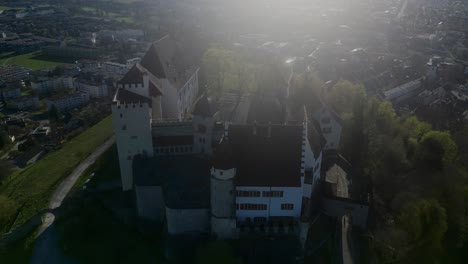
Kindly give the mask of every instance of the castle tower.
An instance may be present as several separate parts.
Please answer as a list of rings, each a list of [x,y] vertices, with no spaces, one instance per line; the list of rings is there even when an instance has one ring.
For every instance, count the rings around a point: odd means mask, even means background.
[[[194,148],[194,153],[211,155],[213,154],[212,145],[212,135],[214,123],[214,114],[211,108],[209,100],[205,94],[199,98],[195,104],[194,110],[192,114],[193,118],[192,123],[193,123],[194,139],[194,143],[193,150]]]
[[[122,187],[124,191],[133,189],[133,172],[132,167],[133,157],[138,154],[144,154],[150,158],[153,154],[151,122],[154,114],[160,115],[161,111],[160,98],[162,94],[154,80],[151,80],[147,71],[137,63],[133,66],[117,84],[118,88],[114,97],[112,107],[112,111],[114,131],[116,138],[119,160],[122,182]]]
[[[151,99],[128,91],[124,89],[118,89],[112,105],[113,126],[116,139],[119,159],[122,182],[122,187],[124,191],[133,189],[133,180],[132,165],[133,157],[138,154],[145,154],[150,157],[153,155],[151,123]]]
[[[232,152],[225,136],[217,147],[211,171],[211,232],[214,237],[218,239],[230,239],[235,238],[236,234],[235,201],[235,181],[236,169],[233,163],[232,156]]]

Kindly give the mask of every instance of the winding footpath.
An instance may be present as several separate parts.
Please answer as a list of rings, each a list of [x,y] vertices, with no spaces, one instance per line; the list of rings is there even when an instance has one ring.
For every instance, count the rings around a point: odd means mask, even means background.
[[[44,214],[42,218],[43,220],[38,232],[34,246],[34,248],[31,263],[36,264],[71,263],[75,263],[75,261],[71,260],[64,256],[58,244],[59,239],[58,236],[58,232],[53,224],[54,224],[55,216],[53,213],[49,212]],[[108,149],[115,143],[115,137],[113,136],[100,146],[90,155],[77,166],[74,170],[59,186],[55,191],[49,204],[49,209],[52,210],[60,207],[63,201],[70,191],[83,172],[91,165]]]

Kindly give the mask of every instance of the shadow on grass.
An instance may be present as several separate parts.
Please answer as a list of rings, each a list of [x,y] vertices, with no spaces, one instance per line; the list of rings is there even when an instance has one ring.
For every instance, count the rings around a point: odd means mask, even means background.
[[[75,61],[79,58],[67,58],[56,56],[50,56],[42,54],[29,58],[32,60],[47,61],[59,63],[66,63],[70,64],[75,63]]]
[[[7,59],[11,57],[14,57],[21,54],[17,54],[14,52],[7,52],[5,53],[1,53],[0,56],[0,60],[5,59]]]

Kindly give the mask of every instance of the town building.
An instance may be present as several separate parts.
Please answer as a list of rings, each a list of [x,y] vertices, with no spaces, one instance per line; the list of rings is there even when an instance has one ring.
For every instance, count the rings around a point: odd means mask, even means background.
[[[107,97],[109,93],[107,84],[103,81],[91,81],[83,79],[77,79],[74,84],[75,88],[80,91],[82,91],[88,93],[91,98],[98,98]]]
[[[73,78],[68,76],[62,76],[58,77],[38,77],[34,80],[31,81],[31,88],[39,94],[44,94],[60,90],[70,90],[74,88],[74,85]]]
[[[29,72],[32,70],[16,65],[0,65],[0,80],[4,80],[9,78],[13,78],[20,79],[20,80],[29,78]]]
[[[389,90],[383,92],[383,95],[384,99],[389,101],[396,102],[401,102],[415,96],[421,92],[423,81],[422,77],[417,79],[409,82]]]
[[[123,64],[112,62],[104,62],[101,67],[107,72],[109,73],[120,74],[125,74],[128,70],[128,64]],[[131,66],[133,66],[132,64]]]
[[[14,87],[6,88],[1,88],[0,91],[1,95],[4,100],[8,100],[20,97],[21,95],[21,91],[20,87],[16,87],[18,86]]]
[[[79,108],[83,106],[89,102],[89,95],[88,93],[80,92],[75,92],[73,93],[68,95],[60,96],[56,98],[47,100],[46,103],[49,110],[55,107],[58,111],[73,110],[71,109]]]
[[[39,106],[39,100],[37,96],[31,96],[23,96],[7,102],[9,107],[12,108],[20,110],[33,110],[38,108]]]

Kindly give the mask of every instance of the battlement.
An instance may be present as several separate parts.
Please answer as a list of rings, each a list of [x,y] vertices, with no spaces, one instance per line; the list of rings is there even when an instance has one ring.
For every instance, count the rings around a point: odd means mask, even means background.
[[[126,84],[123,84],[119,83],[118,85],[117,83],[117,88],[131,89],[134,88],[144,88],[144,87],[143,83]]]
[[[172,119],[152,119],[152,127],[175,127],[192,126],[192,120],[190,119],[183,120],[181,121],[175,118],[170,118]]]

